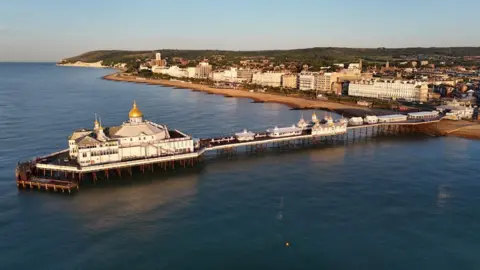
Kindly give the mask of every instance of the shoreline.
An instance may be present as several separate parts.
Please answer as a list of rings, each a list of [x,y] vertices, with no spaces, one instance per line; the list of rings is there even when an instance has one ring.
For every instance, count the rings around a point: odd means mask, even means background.
[[[215,88],[204,85],[179,81],[173,81],[161,79],[149,79],[133,76],[123,76],[118,73],[114,73],[101,77],[106,80],[121,82],[128,82],[171,87],[175,89],[186,89],[197,92],[204,92],[207,94],[221,95],[230,98],[246,98],[251,99],[253,103],[276,103],[285,105],[289,107],[293,110],[305,110],[316,109],[330,111],[350,117],[360,116],[363,117],[368,113],[375,113],[376,115],[387,114],[394,114],[395,112],[387,110],[377,109],[372,109],[346,104],[317,100],[309,100],[297,97],[282,96],[273,94],[265,93],[251,92],[244,90],[233,89]],[[480,140],[480,125],[478,121],[474,122],[462,120],[458,121],[448,120],[442,120],[437,124],[436,129],[440,136],[450,136],[476,140]]]
[[[110,68],[106,66],[101,65],[103,61],[101,61],[90,63],[78,61],[74,63],[66,63],[62,64],[60,63],[56,63],[56,66],[69,67],[78,67],[95,68]]]
[[[284,96],[268,93],[250,92],[246,90],[219,88],[214,88],[206,85],[177,81],[173,81],[161,79],[149,79],[133,76],[125,76],[118,73],[114,73],[102,77],[102,79],[113,81],[140,83],[151,85],[157,85],[171,87],[175,89],[186,89],[197,92],[204,92],[208,94],[223,95],[221,96],[232,98],[246,98],[251,99],[253,103],[276,103],[285,105],[289,107],[293,110],[305,110],[316,109],[330,111],[350,117],[359,116],[363,117],[367,114],[376,113],[377,115],[394,113],[393,111],[380,109],[372,109],[350,104],[345,104],[320,100],[310,100],[298,97]]]

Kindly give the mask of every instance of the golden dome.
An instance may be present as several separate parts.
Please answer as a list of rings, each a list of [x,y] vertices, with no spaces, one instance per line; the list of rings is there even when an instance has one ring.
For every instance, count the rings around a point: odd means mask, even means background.
[[[129,118],[134,118],[143,117],[143,113],[138,109],[135,100],[133,103],[133,106],[129,113]]]

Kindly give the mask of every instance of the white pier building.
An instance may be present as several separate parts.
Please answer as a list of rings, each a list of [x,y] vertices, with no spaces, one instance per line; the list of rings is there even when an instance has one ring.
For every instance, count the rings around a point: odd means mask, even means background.
[[[190,153],[194,151],[194,143],[191,137],[177,130],[168,130],[167,126],[158,124],[145,120],[143,114],[134,101],[133,106],[129,113],[129,120],[118,126],[104,128],[99,121],[95,119],[93,130],[84,129],[73,132],[69,139],[69,153],[70,161],[76,161],[81,167],[95,164],[99,164],[154,157]]]
[[[346,133],[347,131],[347,120],[343,118],[339,120],[335,121],[332,119],[331,115],[327,116],[325,116],[323,123],[319,122],[317,117],[315,113],[313,113],[312,118],[311,135],[314,136],[328,136]]]

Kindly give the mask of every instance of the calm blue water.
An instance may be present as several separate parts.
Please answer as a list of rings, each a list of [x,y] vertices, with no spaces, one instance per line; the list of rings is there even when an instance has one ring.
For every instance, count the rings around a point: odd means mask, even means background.
[[[4,269],[306,269],[479,269],[480,258],[477,254],[480,249],[480,182],[478,178],[480,157],[480,142],[454,138],[428,138],[390,139],[337,147],[326,147],[220,160],[208,160],[201,168],[175,173],[159,172],[136,176],[117,184],[111,183],[84,188],[74,196],[17,190],[14,181],[14,168],[17,161],[67,147],[66,138],[73,129],[92,126],[94,111],[101,116],[104,125],[115,125],[127,119],[129,110],[134,99],[148,118],[200,137],[229,133],[247,128],[260,130],[277,125],[289,125],[297,121],[300,113],[278,104],[255,104],[246,99],[225,98],[186,90],[100,80],[109,70],[57,67],[52,64],[0,64],[0,266]]]

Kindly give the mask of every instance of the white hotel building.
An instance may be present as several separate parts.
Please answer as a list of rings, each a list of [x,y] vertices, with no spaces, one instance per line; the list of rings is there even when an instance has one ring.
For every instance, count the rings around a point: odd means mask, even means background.
[[[299,90],[302,91],[315,90],[316,88],[316,83],[318,75],[318,73],[314,72],[303,72],[299,74],[298,79]]]
[[[107,128],[103,128],[100,122],[96,120],[95,121],[93,130],[84,129],[73,132],[69,139],[69,153],[70,159],[75,160],[81,166],[85,166],[129,160],[156,157],[194,152],[194,143],[191,137],[177,130],[169,130],[166,125],[161,125],[150,121],[144,120],[143,113],[139,110],[134,101],[133,106],[129,113],[129,120],[118,126],[114,126]]]
[[[368,81],[353,81],[349,84],[348,91],[348,95],[352,96],[385,99],[395,99],[402,98],[409,101],[427,101],[428,97],[428,86],[425,82],[411,81],[387,80],[370,80]]]
[[[252,77],[252,83],[264,86],[277,87],[281,87],[282,85],[282,76],[286,73],[280,73],[268,72],[266,73],[254,73]]]

